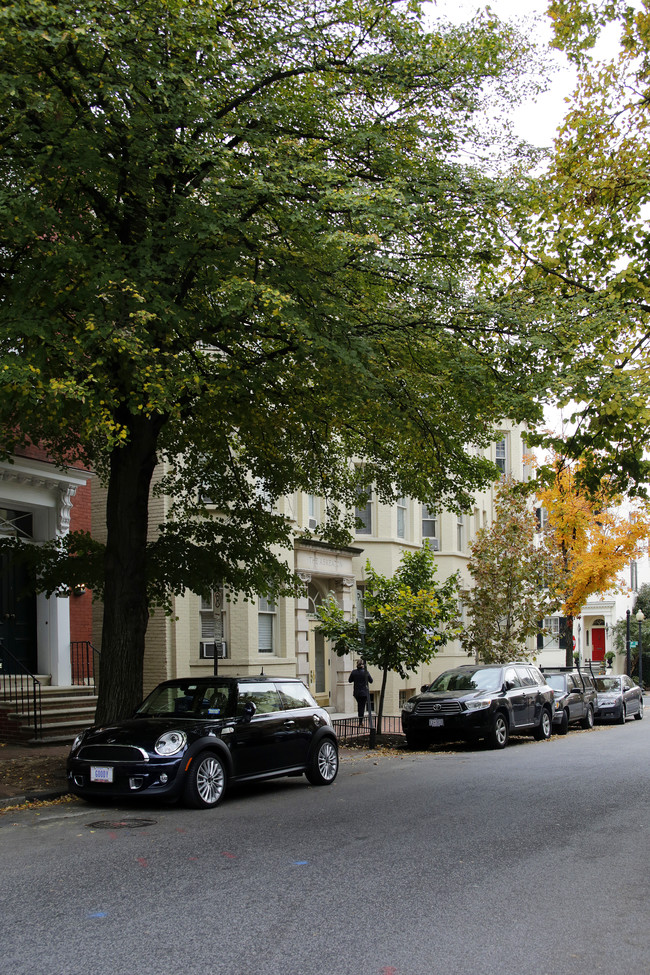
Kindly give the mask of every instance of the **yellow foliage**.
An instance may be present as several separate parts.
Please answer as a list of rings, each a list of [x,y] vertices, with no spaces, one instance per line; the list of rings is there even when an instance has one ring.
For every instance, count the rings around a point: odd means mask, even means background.
[[[567,616],[577,615],[585,602],[591,595],[609,590],[620,591],[621,585],[617,578],[620,572],[630,561],[639,557],[644,543],[650,536],[650,509],[647,505],[638,505],[631,513],[622,513],[621,506],[622,498],[612,494],[606,482],[602,483],[596,495],[588,494],[576,478],[580,465],[571,466],[562,457],[555,460],[555,478],[549,486],[538,492],[538,500],[547,513],[545,544],[556,566],[559,592],[563,599],[562,613]]]

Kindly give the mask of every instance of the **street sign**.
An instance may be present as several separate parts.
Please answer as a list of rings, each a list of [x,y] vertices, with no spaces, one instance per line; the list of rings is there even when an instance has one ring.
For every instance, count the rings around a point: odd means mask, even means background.
[[[630,641],[630,644],[629,644],[631,648],[634,648],[638,646],[638,641]]]

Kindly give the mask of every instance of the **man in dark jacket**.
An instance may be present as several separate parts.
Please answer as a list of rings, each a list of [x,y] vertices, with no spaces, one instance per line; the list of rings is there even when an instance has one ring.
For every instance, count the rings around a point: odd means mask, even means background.
[[[373,683],[373,679],[367,671],[363,660],[358,660],[356,667],[349,676],[349,682],[354,684],[353,695],[357,701],[358,709],[359,726],[361,726],[363,720],[366,704],[370,714],[370,698],[369,683]]]

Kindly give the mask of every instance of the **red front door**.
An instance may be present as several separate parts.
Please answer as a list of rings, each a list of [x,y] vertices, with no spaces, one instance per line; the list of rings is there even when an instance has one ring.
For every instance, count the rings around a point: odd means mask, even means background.
[[[604,660],[605,654],[605,631],[604,627],[600,627],[596,628],[592,628],[592,660],[595,662]]]

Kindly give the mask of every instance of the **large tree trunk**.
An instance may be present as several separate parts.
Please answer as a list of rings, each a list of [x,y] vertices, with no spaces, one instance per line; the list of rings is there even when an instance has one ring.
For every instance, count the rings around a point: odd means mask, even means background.
[[[152,477],[157,462],[156,448],[161,422],[155,418],[134,418],[130,423],[130,438],[125,446],[114,450],[111,460],[106,509],[107,540],[106,545],[104,607],[96,723],[107,724],[131,715],[142,699],[145,638],[149,616],[149,602],[147,588],[147,541],[149,496]]]

